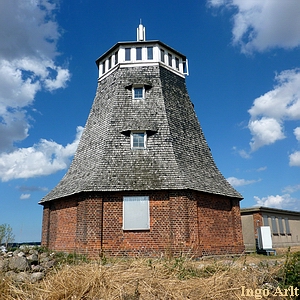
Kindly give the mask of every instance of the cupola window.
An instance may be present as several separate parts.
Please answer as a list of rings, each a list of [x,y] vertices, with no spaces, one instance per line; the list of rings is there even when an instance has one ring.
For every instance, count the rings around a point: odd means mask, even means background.
[[[130,61],[131,59],[131,48],[125,48],[125,61]]]
[[[161,54],[161,61],[164,62],[165,62],[165,51],[162,49],[160,50]]]
[[[175,62],[176,70],[179,70],[179,60],[176,56],[175,58]]]
[[[136,60],[142,60],[142,47],[137,47],[136,50]]]
[[[172,54],[168,53],[168,62],[169,66],[173,67],[172,66]]]
[[[112,65],[112,57],[110,56],[108,60],[108,69],[111,69]]]
[[[147,59],[149,60],[153,60],[153,47],[147,47]]]

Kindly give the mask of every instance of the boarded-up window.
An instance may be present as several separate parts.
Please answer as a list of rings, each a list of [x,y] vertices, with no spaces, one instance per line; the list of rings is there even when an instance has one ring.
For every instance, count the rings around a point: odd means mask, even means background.
[[[123,230],[145,230],[150,229],[150,225],[149,202],[149,196],[123,196]]]
[[[269,226],[268,216],[267,215],[263,215],[263,225],[265,226]]]
[[[282,217],[278,217],[278,221],[279,229],[280,234],[283,235],[285,234],[284,230]]]
[[[272,233],[274,234],[278,234],[278,229],[276,219],[273,215],[271,218],[272,228]]]
[[[291,234],[289,223],[289,222],[288,218],[283,219],[285,220],[285,222],[286,234]]]

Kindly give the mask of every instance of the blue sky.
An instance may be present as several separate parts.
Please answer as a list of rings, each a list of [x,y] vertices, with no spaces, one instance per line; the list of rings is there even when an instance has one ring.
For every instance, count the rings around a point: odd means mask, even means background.
[[[300,4],[299,0],[235,0],[147,1],[121,1],[81,0],[75,1],[59,0],[11,0],[0,1],[0,224],[7,223],[13,227],[16,242],[40,241],[41,232],[42,208],[38,203],[63,177],[73,157],[95,95],[98,75],[95,60],[118,41],[135,41],[137,27],[141,18],[146,30],[146,40],[159,39],[188,57],[190,74],[186,79],[188,91],[217,165],[225,177],[244,197],[240,207],[265,206],[300,211]]]

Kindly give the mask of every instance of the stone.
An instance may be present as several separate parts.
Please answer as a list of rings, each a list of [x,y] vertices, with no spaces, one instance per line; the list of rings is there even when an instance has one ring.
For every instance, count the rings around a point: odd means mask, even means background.
[[[44,276],[45,276],[43,272],[36,272],[31,274],[30,273],[29,278],[30,282],[34,283],[44,278]]]
[[[27,255],[27,260],[28,260],[30,264],[37,264],[39,260],[38,255],[34,253],[32,254],[28,256]]]
[[[26,256],[24,252],[22,251],[18,253],[17,256],[20,257],[25,257]]]
[[[31,269],[29,263],[25,257],[20,257],[16,256],[18,257],[13,257],[9,259],[9,268],[18,272],[25,271],[27,271]]]
[[[0,272],[5,272],[9,270],[9,261],[6,259],[2,259],[4,260],[0,260]]]

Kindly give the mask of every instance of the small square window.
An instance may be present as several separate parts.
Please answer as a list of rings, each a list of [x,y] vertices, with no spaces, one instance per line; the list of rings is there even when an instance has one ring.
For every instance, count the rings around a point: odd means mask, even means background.
[[[136,99],[143,99],[144,97],[144,88],[142,87],[134,87],[133,90],[133,98]]]
[[[146,132],[132,132],[131,135],[131,148],[134,149],[145,149],[146,147]]]
[[[149,196],[130,196],[132,197],[124,196],[123,199],[123,230],[146,230],[150,229],[150,222],[149,201]]]
[[[130,61],[131,59],[131,48],[125,48],[125,61]]]
[[[147,59],[149,60],[153,60],[153,47],[147,47]]]
[[[142,48],[141,47],[137,47],[136,50],[136,60],[142,60]]]

